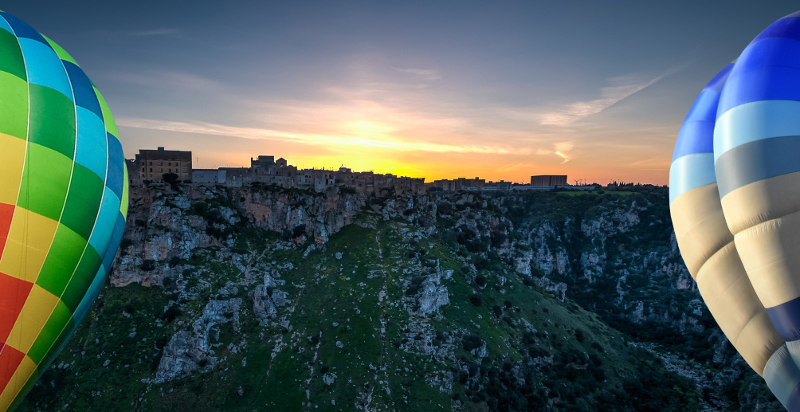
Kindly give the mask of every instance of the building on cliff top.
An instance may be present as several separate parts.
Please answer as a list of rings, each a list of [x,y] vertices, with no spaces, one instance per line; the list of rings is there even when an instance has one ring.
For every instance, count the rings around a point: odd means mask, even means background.
[[[531,177],[531,186],[547,187],[566,186],[567,184],[567,175],[535,175]]]
[[[192,156],[191,151],[165,150],[164,147],[158,147],[157,150],[140,149],[133,162],[129,164],[129,172],[131,172],[131,166],[138,171],[139,176],[142,181],[152,181],[163,180],[163,175],[171,173],[177,175],[179,180],[192,180]]]
[[[191,180],[194,185],[221,185],[231,187],[240,187],[254,183],[285,188],[309,189],[319,193],[340,187],[359,193],[386,196],[392,194],[424,193],[426,189],[424,178],[414,178],[398,176],[391,174],[376,174],[371,171],[363,172],[355,172],[343,166],[337,170],[323,169],[298,169],[283,158],[276,159],[271,155],[260,155],[250,159],[250,167],[221,167],[217,169],[191,169],[191,151],[168,151],[159,146],[158,150],[140,150],[135,159],[126,159],[131,185],[138,186],[147,181],[161,181],[166,173],[176,173],[180,180]],[[481,179],[462,179],[461,185],[466,181],[481,185],[485,182]]]

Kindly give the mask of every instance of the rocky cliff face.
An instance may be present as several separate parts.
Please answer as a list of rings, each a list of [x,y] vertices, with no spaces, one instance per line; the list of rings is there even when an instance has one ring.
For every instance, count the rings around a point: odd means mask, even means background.
[[[380,199],[352,193],[320,193],[264,187],[224,188],[155,185],[132,190],[129,226],[106,289],[66,350],[39,382],[21,409],[91,408],[132,409],[320,409],[343,410],[484,408],[505,410],[550,408],[627,409],[769,408],[776,405],[758,377],[737,356],[712,321],[680,259],[668,215],[666,189],[660,188],[582,194],[437,192]]]

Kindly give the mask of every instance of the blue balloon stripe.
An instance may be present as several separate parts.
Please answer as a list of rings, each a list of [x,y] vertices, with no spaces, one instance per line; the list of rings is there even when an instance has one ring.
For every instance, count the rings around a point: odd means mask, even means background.
[[[119,214],[120,200],[113,191],[106,187],[103,196],[100,208],[95,226],[88,242],[100,253],[104,253],[106,247],[112,235],[114,226],[116,222],[116,215]]]
[[[695,153],[713,153],[713,131],[716,118],[716,111],[720,96],[720,91],[726,80],[732,68],[732,64],[729,64],[710,81],[701,92],[693,104],[682,125],[678,135],[673,155],[673,161],[685,155]]]
[[[91,111],[82,107],[78,106],[76,111],[77,115],[77,136],[75,161],[86,167],[98,175],[101,180],[105,180],[106,176],[107,154],[107,148],[105,126],[102,119]]]
[[[102,111],[94,90],[92,83],[80,67],[68,61],[62,60],[72,86],[76,105],[87,109],[95,113],[98,117],[102,118]]]
[[[727,81],[721,96],[718,111],[718,117],[732,108],[751,102],[763,100],[800,100],[800,41],[787,39],[776,39],[772,38],[755,43],[748,47],[741,55]]]
[[[121,212],[118,212],[116,222],[112,234],[111,239],[103,256],[103,264],[109,271],[112,267],[124,233],[125,219]]]
[[[684,121],[685,122],[691,120],[710,120],[713,122],[716,118],[716,108],[718,104],[720,96],[720,91],[704,89],[697,98],[691,108]]]
[[[94,301],[98,295],[106,279],[107,271],[105,267],[101,265],[85,295],[77,307],[73,315],[75,329],[80,324],[88,313]]]
[[[113,261],[119,248],[124,233],[125,217],[120,213],[118,213],[116,223],[106,250],[102,252],[102,263],[92,283],[77,308],[73,316],[76,327],[85,317],[99,293],[113,264]]]
[[[25,63],[28,79],[30,83],[39,85],[51,88],[60,92],[73,101],[73,97],[72,88],[68,77],[61,60],[50,46],[37,41],[25,38],[20,38],[19,41]]]
[[[787,341],[795,341],[800,340],[800,297],[794,299],[777,306],[766,308],[768,314],[773,324],[780,335]]]
[[[37,41],[49,46],[49,45],[39,32],[34,29],[29,25],[21,20],[10,14],[4,12],[0,12],[0,16],[4,18],[12,28],[16,36],[20,38],[25,38]]]
[[[725,153],[717,159],[715,164],[717,177],[719,176],[719,190],[721,198],[733,191],[748,184],[786,174],[800,171],[800,163],[797,156],[800,151],[800,135],[795,136],[786,136],[756,141],[739,146]]]
[[[673,162],[670,168],[669,181],[669,200],[670,204],[679,196],[693,189],[716,182],[713,154],[709,153],[698,153],[687,155],[679,158]]]
[[[783,345],[771,355],[766,364],[763,375],[768,387],[784,407],[788,406],[789,402],[792,398],[800,381],[800,373],[792,358],[786,345]]]
[[[687,119],[683,124],[679,132],[674,151],[672,160],[674,161],[683,156],[691,154],[704,153],[713,153],[713,144],[714,120],[696,120],[692,121]]]
[[[124,181],[124,170],[125,164],[123,152],[121,144],[119,140],[111,134],[107,132],[108,152],[108,172],[106,180],[106,186],[112,190],[116,194],[117,198],[121,198]]]
[[[718,118],[714,132],[714,155],[716,160],[725,153],[739,146],[756,141],[775,137],[800,135],[800,101],[782,100],[771,100],[747,103],[729,110]]]
[[[14,34],[14,31],[2,15],[0,13],[0,29],[3,29],[13,34]]]
[[[750,44],[769,38],[788,38],[800,40],[800,18],[797,17],[797,12],[791,15],[783,17],[772,24],[759,34]]]
[[[720,92],[723,88],[730,73],[734,66],[734,63],[730,63],[717,74],[703,89],[706,90]]]

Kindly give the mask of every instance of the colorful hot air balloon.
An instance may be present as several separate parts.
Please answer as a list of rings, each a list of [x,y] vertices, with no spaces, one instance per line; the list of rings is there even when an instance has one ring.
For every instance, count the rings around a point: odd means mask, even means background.
[[[106,102],[74,59],[55,43],[12,15],[0,11],[0,412],[17,403],[61,349],[85,315],[103,283],[120,243],[128,204],[127,173],[118,131]]]
[[[750,366],[763,376],[771,390],[788,410],[800,410],[800,312],[800,11],[774,22],[750,43],[735,63],[724,70],[701,93],[686,119],[679,134],[670,171],[670,207],[677,239],[687,267],[695,278],[704,300],[723,331]]]

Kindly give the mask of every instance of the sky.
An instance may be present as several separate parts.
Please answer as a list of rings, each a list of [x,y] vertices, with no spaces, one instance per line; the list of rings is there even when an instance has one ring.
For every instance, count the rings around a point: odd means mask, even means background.
[[[194,167],[248,166],[250,158],[261,154],[282,157],[301,168],[349,168],[431,179],[473,177],[528,183],[533,174],[567,174],[570,183],[621,181],[666,185],[673,145],[681,123],[701,88],[770,23],[797,10],[792,1],[465,1],[190,1],[10,1],[4,1],[0,8],[20,18],[64,47],[78,62],[107,99],[119,126],[127,159],[140,150],[158,147],[193,151]]]

